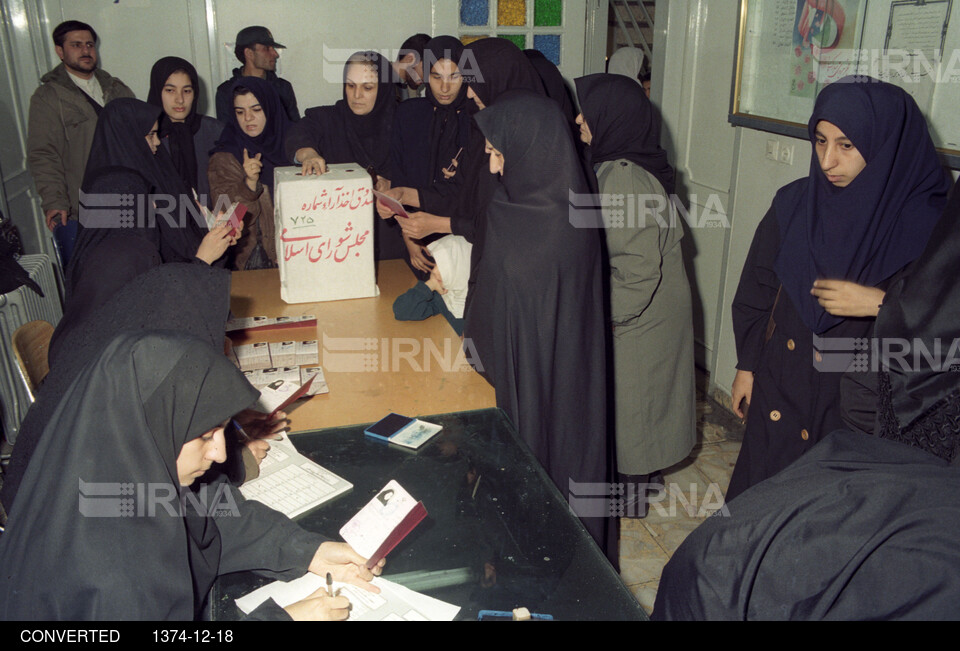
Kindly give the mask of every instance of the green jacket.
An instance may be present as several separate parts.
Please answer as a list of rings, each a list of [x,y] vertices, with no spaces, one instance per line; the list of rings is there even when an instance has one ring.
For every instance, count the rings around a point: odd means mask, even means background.
[[[79,191],[96,126],[97,114],[83,93],[69,77],[65,65],[61,64],[42,77],[41,84],[33,94],[30,103],[27,143],[27,163],[40,197],[43,212],[53,209],[69,209],[73,219],[78,216]],[[134,93],[118,79],[97,68],[94,74],[102,87],[105,103],[120,97],[134,97]]]

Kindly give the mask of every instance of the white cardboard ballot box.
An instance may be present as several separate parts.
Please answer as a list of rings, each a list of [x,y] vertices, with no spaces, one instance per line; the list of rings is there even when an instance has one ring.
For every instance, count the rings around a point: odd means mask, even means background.
[[[274,172],[274,195],[277,253],[281,283],[281,299],[288,303],[315,302],[376,296],[379,292],[375,279],[374,244],[374,199],[371,176],[357,164],[328,165],[328,173],[317,176],[302,176],[300,166],[277,168]]]

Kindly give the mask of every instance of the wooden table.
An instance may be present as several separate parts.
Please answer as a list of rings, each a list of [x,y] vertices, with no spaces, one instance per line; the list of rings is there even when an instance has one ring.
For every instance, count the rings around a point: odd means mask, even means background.
[[[410,416],[481,409],[495,406],[494,389],[469,364],[461,348],[460,338],[441,315],[422,321],[405,322],[395,320],[392,308],[395,298],[415,285],[416,280],[408,266],[401,260],[380,261],[378,269],[379,297],[315,303],[288,304],[281,300],[279,270],[240,271],[232,274],[231,307],[234,317],[316,315],[317,327],[272,331],[251,336],[240,343],[318,339],[320,361],[330,390],[329,394],[315,396],[295,408],[290,414],[293,432],[373,422],[392,411]]]

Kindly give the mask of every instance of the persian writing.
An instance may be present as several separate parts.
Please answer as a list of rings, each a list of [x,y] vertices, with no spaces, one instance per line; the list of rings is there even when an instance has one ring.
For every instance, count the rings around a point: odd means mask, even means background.
[[[325,189],[315,195],[312,201],[307,201],[302,204],[301,209],[306,212],[311,211],[327,211],[344,208],[351,210],[356,210],[373,204],[373,191],[368,187],[356,187],[346,190],[341,186],[334,188],[329,192]]]
[[[285,261],[289,261],[299,256],[303,256],[313,263],[329,260],[338,263],[345,261],[353,251],[354,256],[360,256],[360,247],[367,241],[370,234],[369,230],[358,231],[354,229],[352,222],[348,222],[341,236],[312,235],[296,237],[288,235],[288,229],[284,228],[281,235]]]

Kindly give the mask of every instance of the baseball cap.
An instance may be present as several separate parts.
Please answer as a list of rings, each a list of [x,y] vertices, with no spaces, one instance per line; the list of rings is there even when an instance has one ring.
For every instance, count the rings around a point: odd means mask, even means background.
[[[262,26],[248,26],[238,32],[236,39],[236,51],[242,62],[242,54],[243,50],[256,44],[260,44],[277,48],[284,48],[287,47],[275,41],[270,30]]]

